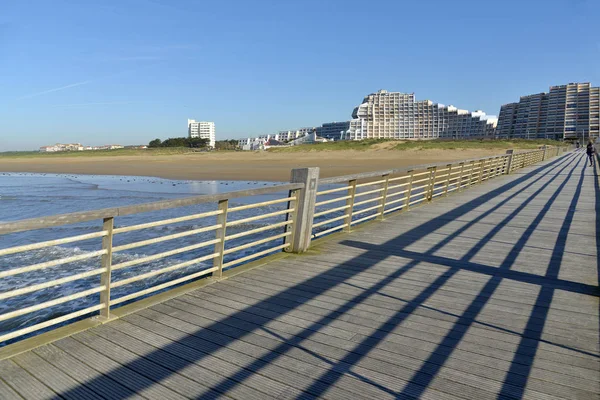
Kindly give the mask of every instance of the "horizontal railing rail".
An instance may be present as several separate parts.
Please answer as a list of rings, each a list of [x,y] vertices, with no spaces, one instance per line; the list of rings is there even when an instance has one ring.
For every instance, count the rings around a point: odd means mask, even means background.
[[[52,249],[74,249],[61,246],[93,242],[82,251],[51,259],[26,257],[15,267],[0,269],[0,280],[9,278],[12,288],[0,293],[0,343],[19,338],[50,327],[97,313],[102,319],[109,320],[113,307],[207,276],[221,278],[224,270],[254,259],[281,251],[302,252],[308,249],[312,239],[341,231],[349,231],[356,225],[375,219],[381,220],[391,213],[402,212],[472,186],[561,154],[567,147],[546,147],[536,150],[454,162],[438,163],[319,179],[319,168],[293,169],[290,183],[256,189],[178,199],[0,223],[0,235],[12,235],[30,231],[94,222],[90,232],[4,248],[0,248],[0,263],[6,258]],[[114,223],[123,217],[132,218],[138,214],[181,210],[185,214],[149,221],[145,219],[118,226]],[[268,200],[231,205],[232,200],[263,195],[276,196]],[[54,307],[64,307],[44,316],[36,314]],[[79,307],[66,309],[66,304],[77,300]],[[154,252],[138,254],[132,251],[151,248]],[[196,210],[200,204],[212,209]],[[3,321],[14,321],[4,328]]]
[[[380,177],[384,175],[395,175],[409,172],[415,170],[424,170],[435,167],[443,167],[447,165],[447,161],[438,163],[418,164],[399,168],[360,173],[346,175],[319,179],[319,184],[321,185],[339,183],[352,180],[360,180]],[[455,163],[461,162],[462,163],[478,162],[482,160],[486,160],[491,157],[479,157],[481,158],[476,158],[456,161]],[[531,152],[543,152],[543,149],[537,149],[532,151],[525,151],[513,154],[523,154]]]
[[[424,164],[401,168],[347,175],[329,178],[319,179],[319,187],[324,188],[316,192],[315,210],[313,215],[312,238],[316,238],[339,231],[350,231],[353,226],[370,220],[383,219],[385,215],[395,212],[407,211],[412,207],[430,202],[435,198],[465,189],[472,185],[479,184],[495,177],[511,173],[518,169],[537,163],[550,157],[554,157],[568,149],[564,147],[544,147],[535,150],[519,152],[508,151],[505,155],[478,158],[453,162]],[[338,184],[341,187],[330,187]]]
[[[16,287],[0,294],[0,339],[0,343],[13,339],[96,312],[103,318],[110,319],[110,309],[120,304],[205,276],[220,277],[224,269],[267,254],[286,249],[292,251],[295,219],[299,191],[305,187],[304,183],[296,182],[257,189],[238,191],[214,195],[206,195],[121,207],[36,218],[0,224],[0,234],[4,235],[98,221],[98,231],[0,249],[0,263],[4,257],[97,240],[99,249],[0,270],[0,279],[14,279]],[[95,296],[99,297],[96,304],[79,303],[88,306],[34,323],[8,331],[2,327],[2,322],[29,315],[76,301]],[[164,210],[179,209],[203,204],[217,204],[217,209],[117,227],[114,222],[120,217]],[[143,232],[180,225],[184,223],[194,223],[182,231],[140,240],[136,237]],[[119,255],[142,248],[151,249],[174,242],[170,249],[122,259]],[[278,195],[276,199],[231,206],[228,201],[262,195]],[[51,291],[42,296],[50,300],[37,301],[36,292]],[[15,298],[19,300],[8,307],[6,302]],[[244,250],[256,248],[260,250],[245,254]],[[60,267],[68,267],[60,271],[62,277],[54,270]],[[182,247],[178,241],[184,239],[189,241]],[[122,236],[126,237],[119,243],[114,243]],[[114,289],[125,289],[116,295]],[[265,236],[260,235],[269,231],[275,231]],[[279,207],[274,211],[265,208]],[[76,286],[69,290],[65,285]],[[129,289],[136,284],[141,284],[133,289]]]
[[[114,208],[110,208],[57,215],[27,219],[11,222],[0,223],[0,234],[4,234],[46,228],[95,220],[111,217],[123,216],[161,210],[188,206],[206,203],[212,203],[224,200],[228,200],[273,193],[277,191],[281,191],[301,189],[304,184],[291,183],[257,189],[243,190],[211,195],[202,195],[173,200],[168,200]]]

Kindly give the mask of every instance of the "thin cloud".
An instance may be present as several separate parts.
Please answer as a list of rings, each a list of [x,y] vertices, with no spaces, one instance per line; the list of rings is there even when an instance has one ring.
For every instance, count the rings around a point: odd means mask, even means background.
[[[166,45],[142,46],[138,49],[142,51],[157,52],[161,52],[175,50],[194,50],[199,48],[199,46],[195,44],[172,44],[170,45]]]
[[[125,56],[123,57],[114,57],[109,60],[114,61],[155,61],[164,59],[162,57],[154,56]]]
[[[60,87],[47,90],[27,95],[18,98],[18,100],[30,99],[31,98],[36,97],[50,93],[51,93],[64,90],[71,88],[88,84],[92,82],[93,81],[89,80],[87,81],[79,82]]]
[[[51,107],[55,108],[59,108],[80,107],[93,106],[114,105],[119,105],[132,104],[136,102],[126,101],[116,101],[114,102],[94,102],[84,103],[62,104],[54,105]]]

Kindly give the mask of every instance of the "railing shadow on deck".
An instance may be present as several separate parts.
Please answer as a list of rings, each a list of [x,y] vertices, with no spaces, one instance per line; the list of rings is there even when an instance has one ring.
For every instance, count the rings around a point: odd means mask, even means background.
[[[482,266],[469,262],[479,250],[510,222],[533,200],[564,172],[568,166],[562,168],[498,224],[459,260],[446,260],[433,254],[453,238],[473,224],[500,207],[520,193],[515,193],[443,240],[427,252],[418,256],[412,252],[401,250],[407,245],[399,241],[387,244],[386,249],[392,255],[412,259],[414,264],[424,261],[446,266],[451,269],[439,278],[389,320],[385,330],[392,330],[413,311],[435,293],[436,289],[443,285],[468,264],[467,270],[491,276],[488,281],[423,365],[415,374],[400,395],[420,396],[438,373],[468,330],[488,302],[494,292],[505,278],[542,286],[535,302],[500,392],[499,396],[518,398],[522,397],[530,373],[549,309],[555,288],[589,294],[597,294],[597,287],[581,287],[558,279],[558,274],[568,231],[573,219],[574,208],[579,198],[583,181],[583,170],[581,175],[567,215],[560,229],[545,277],[529,274],[505,274],[513,265],[529,239],[573,174],[581,163],[581,158],[568,172],[566,177],[550,197],[540,212],[517,241],[499,268]],[[347,241],[341,243],[367,250],[373,250],[373,246],[366,246],[358,242]],[[364,340],[365,345],[373,346],[383,338],[370,337]],[[426,233],[432,227],[423,227]]]
[[[498,270],[468,261],[472,253],[459,263],[431,255],[431,251],[420,257],[403,249],[427,235],[512,189],[517,191],[478,217],[444,239],[441,243],[447,243],[469,227],[519,195],[535,187],[540,173],[549,180],[527,198],[525,205],[560,175],[551,173],[569,171],[569,161],[578,156],[570,154],[548,163],[458,207],[437,218],[424,223],[379,246],[373,246],[350,240],[342,241],[343,245],[363,248],[366,252],[302,282],[302,286],[313,285],[315,289],[304,301],[313,299],[331,288],[341,284],[390,256],[415,257],[410,262],[321,318],[289,339],[282,337],[279,345],[254,361],[207,389],[198,399],[213,398],[220,393],[226,393],[293,348],[302,348],[302,342],[338,316],[347,312],[423,261],[441,263],[451,268],[450,272],[441,276],[377,329],[377,333],[361,342],[341,360],[333,364],[311,387],[304,389],[308,397],[316,397],[322,394],[344,374],[355,377],[399,398],[417,397],[427,388],[485,304],[490,294],[504,277],[547,287],[552,290],[557,287],[580,293],[597,295],[597,287],[572,283],[556,279],[558,263],[543,277],[531,274],[510,272],[510,267],[539,220],[535,220],[516,245],[513,252]],[[351,371],[352,367],[413,312],[457,271],[465,267],[469,270],[489,275],[490,280],[443,341],[399,394]],[[182,339],[157,349],[89,382],[85,386],[115,385],[124,370],[146,371],[149,363],[159,359],[167,360],[153,370],[151,380],[131,382],[130,390],[140,391],[152,384],[152,380],[160,381],[218,351],[225,345],[241,339],[250,332],[230,329],[244,313],[260,314],[262,309],[294,292],[292,287],[189,334]],[[510,397],[519,398],[530,371],[535,351],[529,340],[540,333],[540,329],[530,329],[524,334],[517,354],[503,384],[503,391]],[[546,300],[545,294],[538,301],[531,316],[531,328],[541,326],[548,310],[540,310]],[[277,317],[277,312],[271,317],[264,317],[254,329],[269,329],[267,325]],[[190,347],[190,353],[184,358],[164,356],[181,355],[181,346]],[[59,395],[66,397],[78,394],[76,388]],[[562,184],[546,206],[546,211],[562,189]],[[501,223],[505,225],[517,215],[516,210]],[[210,339],[217,332],[228,332],[215,341]],[[113,397],[119,399],[128,397],[115,392]],[[569,228],[566,220],[561,231]],[[489,241],[493,235],[488,235],[482,241]],[[564,235],[560,233],[558,241],[564,240]],[[338,282],[332,283],[333,276]]]

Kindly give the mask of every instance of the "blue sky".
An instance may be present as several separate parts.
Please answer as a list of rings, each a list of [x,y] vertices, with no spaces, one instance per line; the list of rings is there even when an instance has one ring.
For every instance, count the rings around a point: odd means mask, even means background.
[[[33,148],[56,142],[80,142],[86,144],[122,143],[127,144],[147,143],[151,139],[186,135],[186,118],[216,121],[217,139],[234,138],[318,125],[323,122],[346,120],[365,95],[380,89],[416,93],[416,97],[497,115],[501,104],[518,100],[519,96],[548,90],[550,85],[587,81],[600,86],[600,0],[413,1],[314,0],[292,1],[187,1],[181,0],[31,1],[3,0],[0,4],[0,151]]]

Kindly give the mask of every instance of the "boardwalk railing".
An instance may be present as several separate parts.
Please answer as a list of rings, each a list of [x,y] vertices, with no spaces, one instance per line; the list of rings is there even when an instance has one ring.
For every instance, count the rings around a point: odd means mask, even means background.
[[[504,155],[450,163],[428,165],[320,179],[318,168],[292,170],[292,183],[257,189],[194,197],[115,208],[43,217],[0,224],[0,236],[98,221],[99,231],[0,249],[0,258],[78,242],[96,240],[99,249],[8,269],[0,270],[0,280],[12,278],[16,283],[11,290],[0,292],[0,303],[14,299],[10,311],[0,314],[0,332],[8,330],[2,327],[3,322],[78,300],[82,307],[41,320],[24,320],[0,336],[0,343],[53,326],[94,314],[108,321],[113,307],[168,288],[207,276],[221,278],[223,270],[278,251],[301,252],[308,250],[312,239],[338,231],[349,231],[353,226],[370,220],[381,219],[391,213],[402,212],[455,192],[561,154],[567,147],[546,147],[538,150],[516,153],[509,151]],[[206,238],[207,233],[211,238],[152,254],[118,259],[119,254],[130,250],[182,239]],[[186,213],[181,216],[122,226],[116,226],[115,221],[126,216],[181,208]],[[195,223],[174,233],[138,240],[140,232],[190,222]],[[262,196],[276,196],[271,200],[232,206],[230,200]],[[52,273],[52,269],[65,264],[87,262],[86,267],[62,270],[60,275]],[[84,290],[69,292],[64,288],[80,281],[89,282]],[[189,207],[212,204],[213,209],[199,213],[189,212]],[[189,256],[174,263],[169,257],[183,254]],[[42,302],[31,294],[46,291]],[[234,218],[242,212],[255,212],[255,215]],[[122,290],[137,282],[136,290]],[[122,234],[129,239],[115,243]],[[246,255],[239,253],[250,249],[254,250]],[[34,272],[45,274],[28,278]],[[276,211],[265,209],[280,206]],[[263,225],[253,227],[257,221]]]

